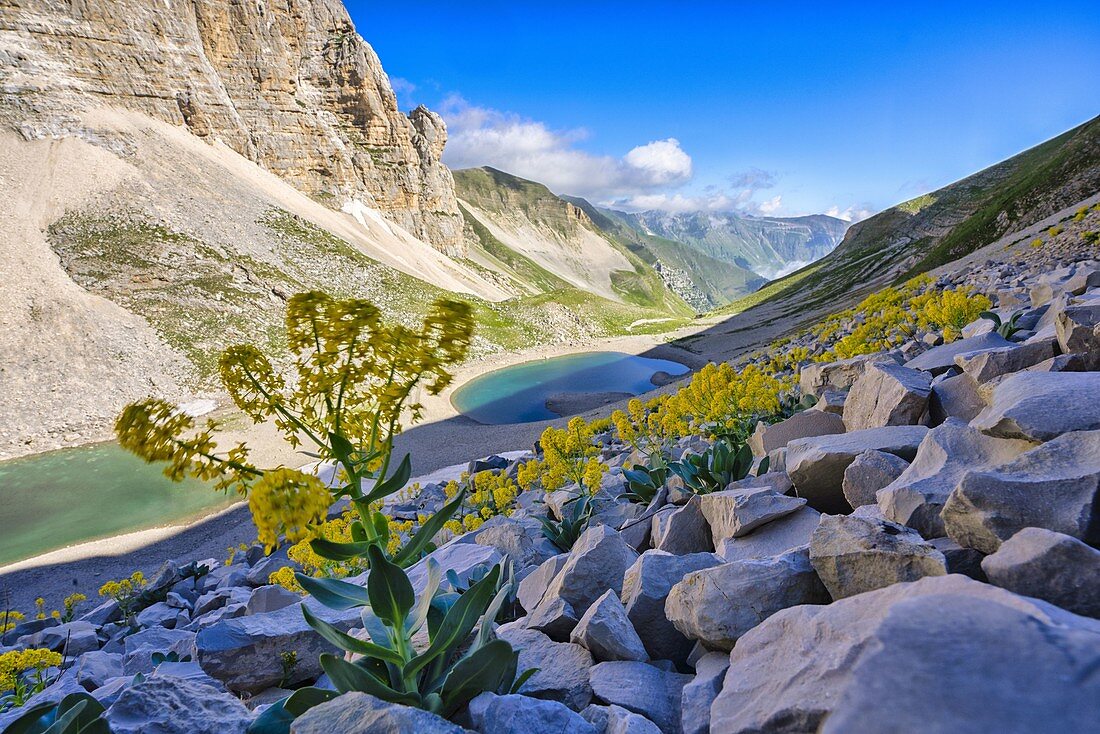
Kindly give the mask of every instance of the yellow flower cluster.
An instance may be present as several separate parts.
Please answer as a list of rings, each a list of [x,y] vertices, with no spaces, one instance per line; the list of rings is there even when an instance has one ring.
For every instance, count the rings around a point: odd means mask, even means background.
[[[665,420],[665,407],[667,403],[667,396],[661,396],[644,403],[636,397],[628,402],[626,411],[618,410],[613,412],[610,419],[620,440],[628,444],[647,457],[655,457],[662,456],[672,442],[679,436],[671,422]]]
[[[25,615],[15,610],[8,610],[0,615],[0,634],[6,633],[15,627],[25,619]]]
[[[773,413],[779,409],[779,395],[793,386],[793,378],[780,379],[752,364],[738,370],[728,363],[709,363],[696,374],[688,385],[669,397],[665,406],[666,431],[683,436],[692,433],[711,436],[720,434],[741,433],[758,416]]]
[[[539,468],[539,479],[544,490],[551,491],[561,488],[568,482],[574,482],[593,494],[599,489],[603,473],[608,468],[599,459],[600,447],[594,443],[595,429],[580,417],[573,417],[564,430],[548,426],[539,439],[544,456]]]
[[[133,573],[129,578],[109,581],[103,584],[98,591],[100,596],[110,597],[121,604],[128,601],[145,587],[146,581],[142,572],[138,571]]]
[[[319,291],[297,294],[288,301],[285,330],[297,378],[289,383],[260,349],[248,344],[228,348],[218,361],[221,380],[237,407],[257,423],[271,419],[293,447],[307,439],[316,445],[318,459],[337,462],[337,474],[345,479],[344,493],[360,498],[361,481],[381,480],[388,472],[393,440],[406,416],[415,421],[422,411],[412,392],[421,384],[433,395],[445,388],[453,378],[448,369],[465,358],[471,343],[473,328],[472,308],[464,302],[442,299],[433,304],[418,329],[382,323],[378,309],[363,299],[337,300]],[[289,469],[262,470],[248,463],[248,448],[241,443],[219,456],[213,436],[217,427],[211,420],[200,430],[193,419],[168,402],[150,399],[126,407],[115,424],[120,445],[147,460],[169,462],[164,473],[176,481],[188,475],[204,480],[217,480],[216,488],[247,494],[260,541],[272,548],[283,534],[291,541],[304,539],[332,502],[330,491],[314,478]],[[363,518],[366,540],[380,540],[375,518]]]
[[[317,477],[293,469],[279,468],[264,472],[262,478],[254,484],[249,495],[249,506],[258,534],[258,540],[270,550],[277,546],[281,535],[294,542],[308,538],[311,534],[310,526],[322,522],[332,500],[329,490]]]
[[[945,342],[951,342],[959,336],[962,328],[978,318],[981,313],[991,308],[992,304],[989,298],[981,294],[973,294],[966,286],[953,290],[944,290],[937,293],[925,294],[912,300],[914,306],[923,306],[922,315],[927,324],[941,330]]]
[[[46,668],[60,666],[63,658],[60,654],[47,649],[35,648],[20,650],[14,650],[0,655],[0,692],[15,690],[20,676],[29,671],[35,671],[39,676]]]
[[[456,496],[464,483],[469,489],[460,512],[445,524],[445,528],[456,535],[477,529],[489,518],[500,515],[507,516],[511,515],[517,498],[522,490],[520,486],[506,473],[487,470],[471,476],[464,472],[459,480],[449,482],[443,489],[448,500]]]

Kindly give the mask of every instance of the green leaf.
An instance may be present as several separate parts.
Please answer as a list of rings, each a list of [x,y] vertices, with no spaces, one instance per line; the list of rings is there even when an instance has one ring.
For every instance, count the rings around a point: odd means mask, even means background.
[[[329,560],[338,561],[344,561],[366,555],[368,549],[373,543],[366,541],[346,543],[332,541],[322,538],[314,538],[308,542],[312,550],[318,555]]]
[[[431,603],[437,592],[442,579],[442,569],[438,562],[429,557],[426,561],[427,569],[427,582],[418,600],[406,622],[405,634],[413,635],[425,624]]]
[[[465,640],[495,595],[500,568],[495,565],[488,575],[460,596],[447,613],[425,651],[408,662],[402,672],[402,677],[409,679],[435,659],[449,657],[455,648]]]
[[[287,712],[296,717],[315,706],[333,699],[340,694],[335,691],[313,687],[306,687],[296,691],[289,697],[283,700],[283,705]]]
[[[353,637],[341,631],[329,623],[318,618],[309,611],[307,607],[303,606],[302,612],[308,624],[325,639],[337,647],[346,651],[382,659],[401,666],[405,661],[396,651],[382,646]]]
[[[340,611],[370,604],[370,598],[367,590],[357,585],[336,579],[326,578],[315,578],[299,573],[295,573],[295,577],[299,584],[314,598],[324,606]]]
[[[518,692],[527,681],[529,679],[541,669],[537,668],[530,668],[526,670],[516,678],[509,692],[514,694]]]
[[[401,566],[406,566],[418,560],[421,553],[460,507],[465,496],[465,489],[459,491],[455,498],[427,520],[423,524],[408,542],[394,556],[393,561]]]
[[[762,476],[767,473],[770,465],[770,456],[766,456],[762,458],[757,471],[757,476]]]
[[[406,574],[401,568],[387,559],[381,548],[373,545],[369,550],[370,569],[367,580],[367,592],[369,596],[371,609],[384,623],[395,629],[403,630],[406,617],[416,602],[414,589]]]
[[[516,655],[511,646],[505,641],[497,639],[490,642],[459,661],[451,670],[444,681],[440,694],[444,703],[444,715],[448,717],[483,691],[497,692],[501,687],[510,663]]]
[[[354,447],[347,438],[340,434],[330,432],[328,435],[330,443],[334,455],[340,463],[351,464],[350,457],[356,451]]]
[[[411,458],[407,453],[396,470],[389,478],[379,481],[365,497],[368,502],[372,502],[385,498],[403,488],[408,482],[411,475]]]
[[[320,665],[341,693],[354,692],[363,692],[389,702],[415,706],[421,702],[418,695],[396,691],[362,668],[332,654],[324,653],[320,656]]]
[[[254,720],[246,730],[246,734],[289,734],[291,724],[297,716],[286,710],[285,705],[288,699],[284,698],[269,707]]]

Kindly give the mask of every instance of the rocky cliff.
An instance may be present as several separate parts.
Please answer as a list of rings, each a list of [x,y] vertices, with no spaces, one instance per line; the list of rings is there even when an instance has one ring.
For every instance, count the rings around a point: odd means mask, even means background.
[[[336,208],[357,201],[381,212],[413,234],[448,254],[462,254],[462,223],[449,170],[439,161],[447,136],[442,118],[422,107],[403,115],[378,57],[356,31],[340,0],[209,0],[150,2],[146,0],[0,0],[0,103],[5,121],[30,138],[70,133],[76,113],[100,105],[124,107],[173,123],[208,141],[220,141],[320,201]]]

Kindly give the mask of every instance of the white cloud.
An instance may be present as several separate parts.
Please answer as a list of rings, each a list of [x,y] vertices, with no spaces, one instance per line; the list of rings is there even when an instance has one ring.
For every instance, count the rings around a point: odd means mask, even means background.
[[[550,129],[543,123],[500,111],[471,105],[461,97],[452,96],[444,101],[441,112],[448,125],[449,140],[444,152],[444,162],[453,168],[489,166],[542,183],[557,193],[583,196],[602,202],[617,198],[630,197],[685,183],[692,177],[692,160],[675,138],[654,141],[634,147],[621,158],[594,155],[576,148],[575,144],[587,136],[583,129],[559,131]]]
[[[770,215],[778,211],[782,205],[782,199],[781,195],[777,195],[772,198],[760,203],[756,208],[763,214]]]
[[[834,205],[824,212],[827,216],[838,218],[853,223],[861,221],[874,215],[877,212],[866,203],[861,205],[850,205],[846,208],[842,210],[837,206]]]
[[[769,268],[760,266],[755,268],[754,272],[768,280],[775,280],[798,270],[812,263],[812,260],[796,260],[788,262],[780,267]]]

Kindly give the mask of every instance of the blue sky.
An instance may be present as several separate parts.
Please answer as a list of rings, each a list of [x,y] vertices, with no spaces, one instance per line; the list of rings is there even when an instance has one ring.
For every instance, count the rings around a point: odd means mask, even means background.
[[[600,202],[638,208],[737,210],[782,215],[831,211],[856,219],[967,175],[1100,114],[1100,9],[1094,2],[803,4],[692,2],[444,2],[388,3],[346,0],[359,32],[373,45],[394,82],[403,109],[422,103],[444,114],[452,134],[444,160],[453,166],[491,165],[546,183],[558,193],[583,195]]]

